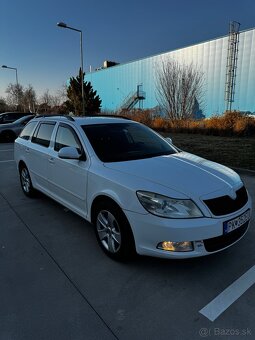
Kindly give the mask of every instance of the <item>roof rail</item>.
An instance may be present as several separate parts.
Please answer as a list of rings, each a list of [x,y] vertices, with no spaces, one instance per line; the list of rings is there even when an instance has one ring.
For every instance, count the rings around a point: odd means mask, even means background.
[[[125,116],[114,114],[98,114],[94,115],[87,115],[83,117],[101,117],[108,118],[106,117],[113,118],[120,118],[128,120],[133,120],[130,118]]]
[[[50,117],[54,117],[65,118],[71,121],[74,121],[74,118],[71,116],[67,115],[51,114],[38,114],[40,115],[36,115],[35,118],[39,118]]]
[[[114,114],[98,114],[94,115],[78,116],[76,117],[78,118],[94,118],[98,117],[110,118],[119,118],[129,120],[133,120],[130,118],[125,116]],[[71,121],[75,121],[74,120],[73,116],[66,115],[50,114],[38,114],[40,115],[36,115],[35,118],[48,117],[54,117],[65,118]]]

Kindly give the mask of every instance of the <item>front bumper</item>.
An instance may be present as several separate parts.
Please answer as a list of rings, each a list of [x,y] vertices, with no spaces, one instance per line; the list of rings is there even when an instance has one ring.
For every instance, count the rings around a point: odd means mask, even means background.
[[[235,218],[244,213],[247,209],[251,209],[251,203],[250,199],[243,208],[234,213],[218,218],[208,218],[208,217],[189,219],[170,219],[162,218],[149,214],[142,214],[126,211],[124,211],[129,221],[135,238],[136,250],[138,254],[166,258],[189,258],[203,256],[218,252],[229,247],[237,242],[244,236],[247,231],[249,226],[249,221],[242,226],[227,234],[223,235],[223,224],[224,222]],[[194,246],[194,250],[187,252],[175,252],[158,249],[157,246],[161,241],[172,241],[177,242],[192,241]]]

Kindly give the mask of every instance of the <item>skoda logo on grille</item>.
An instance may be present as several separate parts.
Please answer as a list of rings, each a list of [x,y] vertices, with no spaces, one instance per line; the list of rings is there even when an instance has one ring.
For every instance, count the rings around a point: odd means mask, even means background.
[[[231,190],[229,194],[230,198],[232,198],[234,201],[236,199],[237,195],[234,189],[231,189]]]

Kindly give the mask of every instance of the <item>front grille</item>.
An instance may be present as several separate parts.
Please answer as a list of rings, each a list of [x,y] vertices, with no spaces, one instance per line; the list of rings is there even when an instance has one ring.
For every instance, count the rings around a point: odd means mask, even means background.
[[[230,245],[236,241],[243,236],[246,231],[248,227],[249,221],[247,221],[244,225],[229,233],[216,237],[204,240],[204,246],[207,252],[213,252],[224,248]]]
[[[237,196],[235,200],[226,195],[212,199],[204,200],[204,202],[213,214],[216,216],[226,215],[234,212],[239,210],[240,209],[247,203],[248,199],[247,191],[246,190],[244,186],[235,192]]]

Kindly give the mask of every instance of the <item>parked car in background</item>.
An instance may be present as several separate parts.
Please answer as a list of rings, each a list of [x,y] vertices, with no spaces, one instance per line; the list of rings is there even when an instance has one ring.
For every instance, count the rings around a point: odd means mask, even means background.
[[[33,115],[30,115],[22,117],[21,118],[11,123],[1,124],[0,127],[0,141],[7,142],[13,142],[18,136],[23,129],[26,124],[35,116]]]
[[[148,127],[130,120],[110,117],[42,117],[38,116],[29,122],[15,141],[14,154],[20,176],[22,190],[28,196],[32,196],[35,188],[42,192],[94,224],[97,241],[106,254],[112,258],[119,260],[127,258],[136,252],[140,254],[169,258],[184,258],[208,255],[222,250],[230,246],[243,237],[248,229],[251,213],[251,199],[238,173],[224,166],[180,150]]]
[[[4,124],[11,123],[21,118],[22,117],[26,116],[31,115],[31,113],[25,112],[5,112],[0,114],[0,124]]]

